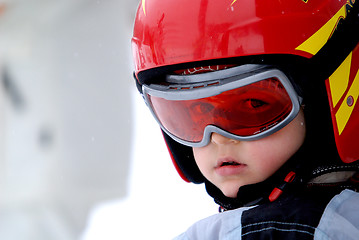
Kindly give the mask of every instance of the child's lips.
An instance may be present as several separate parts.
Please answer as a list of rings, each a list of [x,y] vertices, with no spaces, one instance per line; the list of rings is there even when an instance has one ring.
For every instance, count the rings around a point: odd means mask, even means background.
[[[229,165],[241,165],[242,163],[235,159],[231,157],[225,157],[218,159],[216,166],[214,167],[217,168]]]
[[[218,175],[223,176],[228,176],[240,174],[244,169],[247,165],[240,162],[233,158],[229,157],[224,157],[226,158],[220,158],[217,162],[216,166],[215,167],[215,171]]]

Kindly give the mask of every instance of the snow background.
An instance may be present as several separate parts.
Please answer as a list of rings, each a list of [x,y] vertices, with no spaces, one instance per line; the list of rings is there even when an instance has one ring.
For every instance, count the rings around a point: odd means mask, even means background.
[[[205,192],[204,186],[185,183],[178,175],[172,165],[159,129],[136,90],[132,74],[133,70],[130,45],[133,21],[138,0],[0,0],[0,112],[0,232],[0,238],[8,240],[66,240],[79,239],[83,240],[106,239],[170,239],[179,234],[196,221],[217,212],[217,207]]]

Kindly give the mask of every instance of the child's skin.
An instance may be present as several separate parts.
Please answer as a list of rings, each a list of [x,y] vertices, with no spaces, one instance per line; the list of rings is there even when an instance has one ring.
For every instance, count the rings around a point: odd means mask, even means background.
[[[303,143],[305,136],[305,130],[304,115],[301,109],[296,118],[290,123],[282,129],[271,135],[261,139],[253,141],[239,141],[227,138],[217,133],[212,133],[211,141],[207,146],[199,148],[193,148],[195,160],[201,172],[209,181],[220,189],[225,196],[235,198],[240,187],[245,185],[257,183],[264,181],[278,170],[300,147]],[[224,166],[221,163],[229,161],[230,165]]]

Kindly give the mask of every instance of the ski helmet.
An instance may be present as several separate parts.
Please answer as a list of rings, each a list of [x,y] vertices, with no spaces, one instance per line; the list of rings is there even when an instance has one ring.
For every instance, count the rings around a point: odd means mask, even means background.
[[[320,154],[328,147],[320,141],[331,141],[341,163],[353,163],[359,159],[359,149],[356,145],[356,137],[359,133],[359,107],[356,103],[359,95],[359,30],[358,4],[353,0],[296,0],[292,1],[254,0],[202,0],[198,1],[186,0],[171,1],[151,0],[142,0],[137,10],[132,41],[136,83],[141,93],[143,84],[164,79],[166,75],[176,70],[211,65],[269,64],[283,67],[284,71],[294,79],[303,91],[304,102],[308,111],[316,114],[311,114],[309,126],[313,132],[317,131],[319,136],[312,139],[311,145],[317,145]],[[195,163],[191,148],[176,141],[163,130],[169,152],[177,170],[183,179],[190,182],[201,183],[205,180]],[[319,113],[328,116],[325,123],[318,117]],[[320,144],[326,147],[320,149]]]

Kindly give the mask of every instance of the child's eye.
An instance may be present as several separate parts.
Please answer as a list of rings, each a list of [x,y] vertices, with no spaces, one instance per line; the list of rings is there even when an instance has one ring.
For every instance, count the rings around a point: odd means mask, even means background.
[[[257,99],[249,99],[245,101],[247,102],[246,103],[249,108],[254,108],[254,109],[265,106],[266,105],[267,105],[269,104],[261,100]]]

